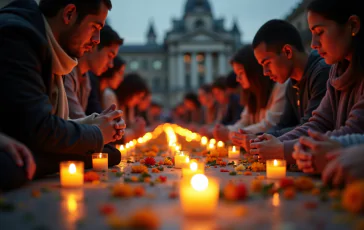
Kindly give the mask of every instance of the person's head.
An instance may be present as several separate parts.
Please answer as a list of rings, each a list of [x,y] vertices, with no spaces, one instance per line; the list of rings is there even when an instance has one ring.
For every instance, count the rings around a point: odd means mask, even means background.
[[[119,37],[116,31],[113,30],[110,26],[106,25],[100,32],[100,37],[101,41],[91,52],[86,54],[83,58],[88,62],[87,66],[91,69],[88,69],[97,76],[99,76],[110,68],[112,68],[114,64],[114,59],[117,55],[119,48],[123,43],[123,39]]]
[[[313,0],[308,6],[308,22],[312,35],[312,40],[311,47],[317,50],[324,59],[327,64],[333,64],[347,60],[352,62],[353,68],[363,72],[364,67],[364,37],[362,25],[364,22],[364,9],[362,6],[362,0],[332,0],[328,1],[322,0]]]
[[[142,98],[138,104],[138,107],[139,111],[145,111],[150,107],[151,103],[152,95],[150,93],[146,93],[143,98]]]
[[[234,71],[231,71],[227,76],[226,80],[226,84],[227,90],[226,90],[229,95],[232,93],[236,93],[239,88],[239,84],[236,79],[236,75]]]
[[[144,95],[149,93],[149,89],[146,83],[142,77],[139,74],[135,73],[130,73],[126,75],[125,76],[124,81],[120,84],[116,91],[118,99],[120,106],[134,107],[143,99]]]
[[[156,102],[152,102],[150,105],[150,112],[153,117],[156,117],[161,116],[162,112],[162,105]]]
[[[227,104],[227,99],[226,88],[227,90],[226,81],[226,77],[219,77],[213,82],[212,86],[212,90],[214,97],[219,104]],[[236,83],[236,80],[235,81]]]
[[[265,108],[270,97],[272,90],[274,86],[274,82],[268,78],[263,75],[262,67],[255,58],[253,49],[251,45],[246,45],[237,51],[237,53],[231,58],[230,62],[237,77],[237,80],[243,88],[241,98],[243,105],[248,107],[250,112],[254,113],[258,112],[261,108]]]
[[[113,61],[113,67],[108,69],[108,70],[101,75],[100,76],[100,80],[102,81],[106,81],[108,86],[113,89],[115,90],[120,85],[124,78],[124,75],[126,63],[123,59],[118,56],[116,56]]]
[[[275,19],[267,22],[259,29],[254,38],[252,44],[254,49],[254,53],[257,60],[263,67],[264,75],[269,77],[276,82],[283,83],[292,76],[294,68],[294,58],[297,52],[305,52],[304,46],[298,30],[293,25],[286,21]]]
[[[198,99],[202,106],[208,107],[214,104],[214,98],[213,98],[211,85],[207,84],[203,85],[198,89]]]
[[[40,0],[39,7],[43,14],[51,23],[52,30],[58,42],[68,55],[72,57],[79,58],[83,56],[84,52],[91,51],[93,47],[100,43],[100,31],[103,27],[109,10],[111,10],[112,6],[111,0]]]
[[[185,108],[189,111],[192,111],[200,108],[201,107],[201,103],[199,102],[198,97],[195,93],[189,92],[191,93],[187,93],[184,97],[184,104]]]

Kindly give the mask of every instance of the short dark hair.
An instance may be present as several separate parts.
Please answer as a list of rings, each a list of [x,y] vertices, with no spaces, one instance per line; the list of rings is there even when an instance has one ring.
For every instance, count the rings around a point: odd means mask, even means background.
[[[126,75],[125,76],[123,81],[116,90],[117,97],[119,102],[120,106],[126,105],[126,102],[136,94],[141,93],[146,93],[146,94],[150,92],[147,84],[143,78],[137,73],[130,73]]]
[[[291,45],[296,48],[300,52],[304,52],[304,47],[302,39],[299,32],[293,25],[286,21],[277,19],[273,19],[263,24],[257,32],[253,40],[252,44],[254,49],[262,43],[265,43],[269,49],[275,52],[279,52],[282,50],[283,46],[287,44]]]
[[[256,114],[261,109],[266,107],[271,95],[271,93],[275,84],[270,78],[264,76],[262,67],[257,61],[254,55],[253,49],[251,45],[246,45],[239,49],[230,61],[231,64],[235,63],[243,65],[247,77],[250,84],[250,89],[243,89],[241,95],[241,104],[249,108],[249,113]]]
[[[110,79],[114,76],[115,72],[119,71],[122,66],[126,64],[126,63],[121,57],[117,56],[116,56],[113,61],[113,67],[108,69],[108,70],[98,77],[100,77],[100,79]]]
[[[227,75],[226,82],[226,87],[229,88],[236,89],[239,85],[239,84],[236,79],[236,75],[234,71],[232,71]]]
[[[122,45],[123,43],[123,39],[121,38],[120,37],[116,31],[112,29],[112,27],[108,25],[106,25],[101,29],[100,34],[100,42],[97,46],[100,51],[102,48],[112,46],[113,44]]]
[[[206,84],[202,85],[198,88],[200,89],[207,93],[212,93],[212,88],[210,84]]]
[[[226,85],[226,77],[222,77],[224,76],[217,78],[212,84],[212,89],[216,88],[221,90],[225,90],[227,88]]]
[[[324,0],[314,0],[308,5],[307,10],[315,13],[320,15],[329,20],[331,20],[342,26],[346,24],[350,16],[355,15],[359,17],[361,23],[361,27],[358,33],[352,38],[353,40],[352,46],[353,54],[352,63],[353,69],[362,73],[364,72],[364,26],[364,9],[362,6],[362,0],[332,0],[328,1]]]
[[[202,107],[201,106],[201,104],[199,100],[198,101],[198,96],[193,92],[188,92],[190,93],[186,93],[184,97],[184,100],[187,100],[193,102],[196,106],[198,108]]]
[[[43,14],[47,17],[51,18],[56,16],[59,11],[60,10],[69,4],[75,4],[78,15],[78,22],[82,21],[82,19],[88,15],[93,14],[93,15],[98,14],[100,9],[101,3],[105,4],[108,9],[110,10],[112,9],[112,5],[111,0],[41,0],[39,4],[39,7]]]

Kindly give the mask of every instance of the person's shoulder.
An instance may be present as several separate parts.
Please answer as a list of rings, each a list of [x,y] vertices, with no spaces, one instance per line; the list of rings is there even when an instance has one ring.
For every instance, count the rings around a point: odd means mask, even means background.
[[[16,36],[29,40],[33,42],[40,42],[45,41],[45,31],[44,20],[42,15],[35,2],[22,0],[20,1],[15,1],[7,6],[0,10],[0,32],[1,36],[5,36],[9,35],[12,36]]]

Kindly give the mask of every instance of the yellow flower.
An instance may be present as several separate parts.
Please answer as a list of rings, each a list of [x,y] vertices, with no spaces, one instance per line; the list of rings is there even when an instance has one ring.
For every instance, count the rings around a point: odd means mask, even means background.
[[[358,213],[364,210],[364,181],[360,181],[349,184],[348,184],[343,193],[342,204],[344,208],[350,212],[354,213]]]

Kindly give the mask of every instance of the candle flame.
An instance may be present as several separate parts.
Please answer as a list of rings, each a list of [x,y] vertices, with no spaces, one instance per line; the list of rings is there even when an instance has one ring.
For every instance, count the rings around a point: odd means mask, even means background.
[[[129,147],[129,143],[127,143],[126,146],[127,150]]]
[[[69,173],[72,174],[76,173],[76,167],[74,163],[71,163],[69,166]]]
[[[190,182],[193,188],[198,191],[205,191],[208,186],[208,179],[205,175],[201,174],[197,174],[192,177],[191,182]]]
[[[214,144],[212,145],[216,144],[216,140],[215,139],[211,139],[210,142],[210,144]]]
[[[273,163],[274,166],[278,166],[278,164],[277,160],[274,160]]]
[[[201,142],[207,142],[208,140],[206,136],[204,136],[201,138]]]
[[[138,138],[138,143],[141,144],[143,143],[143,138]]]
[[[193,171],[196,171],[198,167],[197,163],[196,162],[192,162],[190,165],[190,169]]]
[[[214,147],[214,144],[210,143],[209,145],[209,149],[214,149],[215,145]]]
[[[190,160],[188,156],[187,156],[185,160],[187,164],[188,163],[189,163]]]
[[[232,148],[233,153],[234,152],[236,151],[236,147],[234,145]]]
[[[224,147],[224,143],[221,141],[219,141],[217,145],[219,147]]]
[[[99,156],[99,158],[102,158],[102,153],[100,153]]]
[[[124,150],[124,145],[120,145],[119,150]]]

